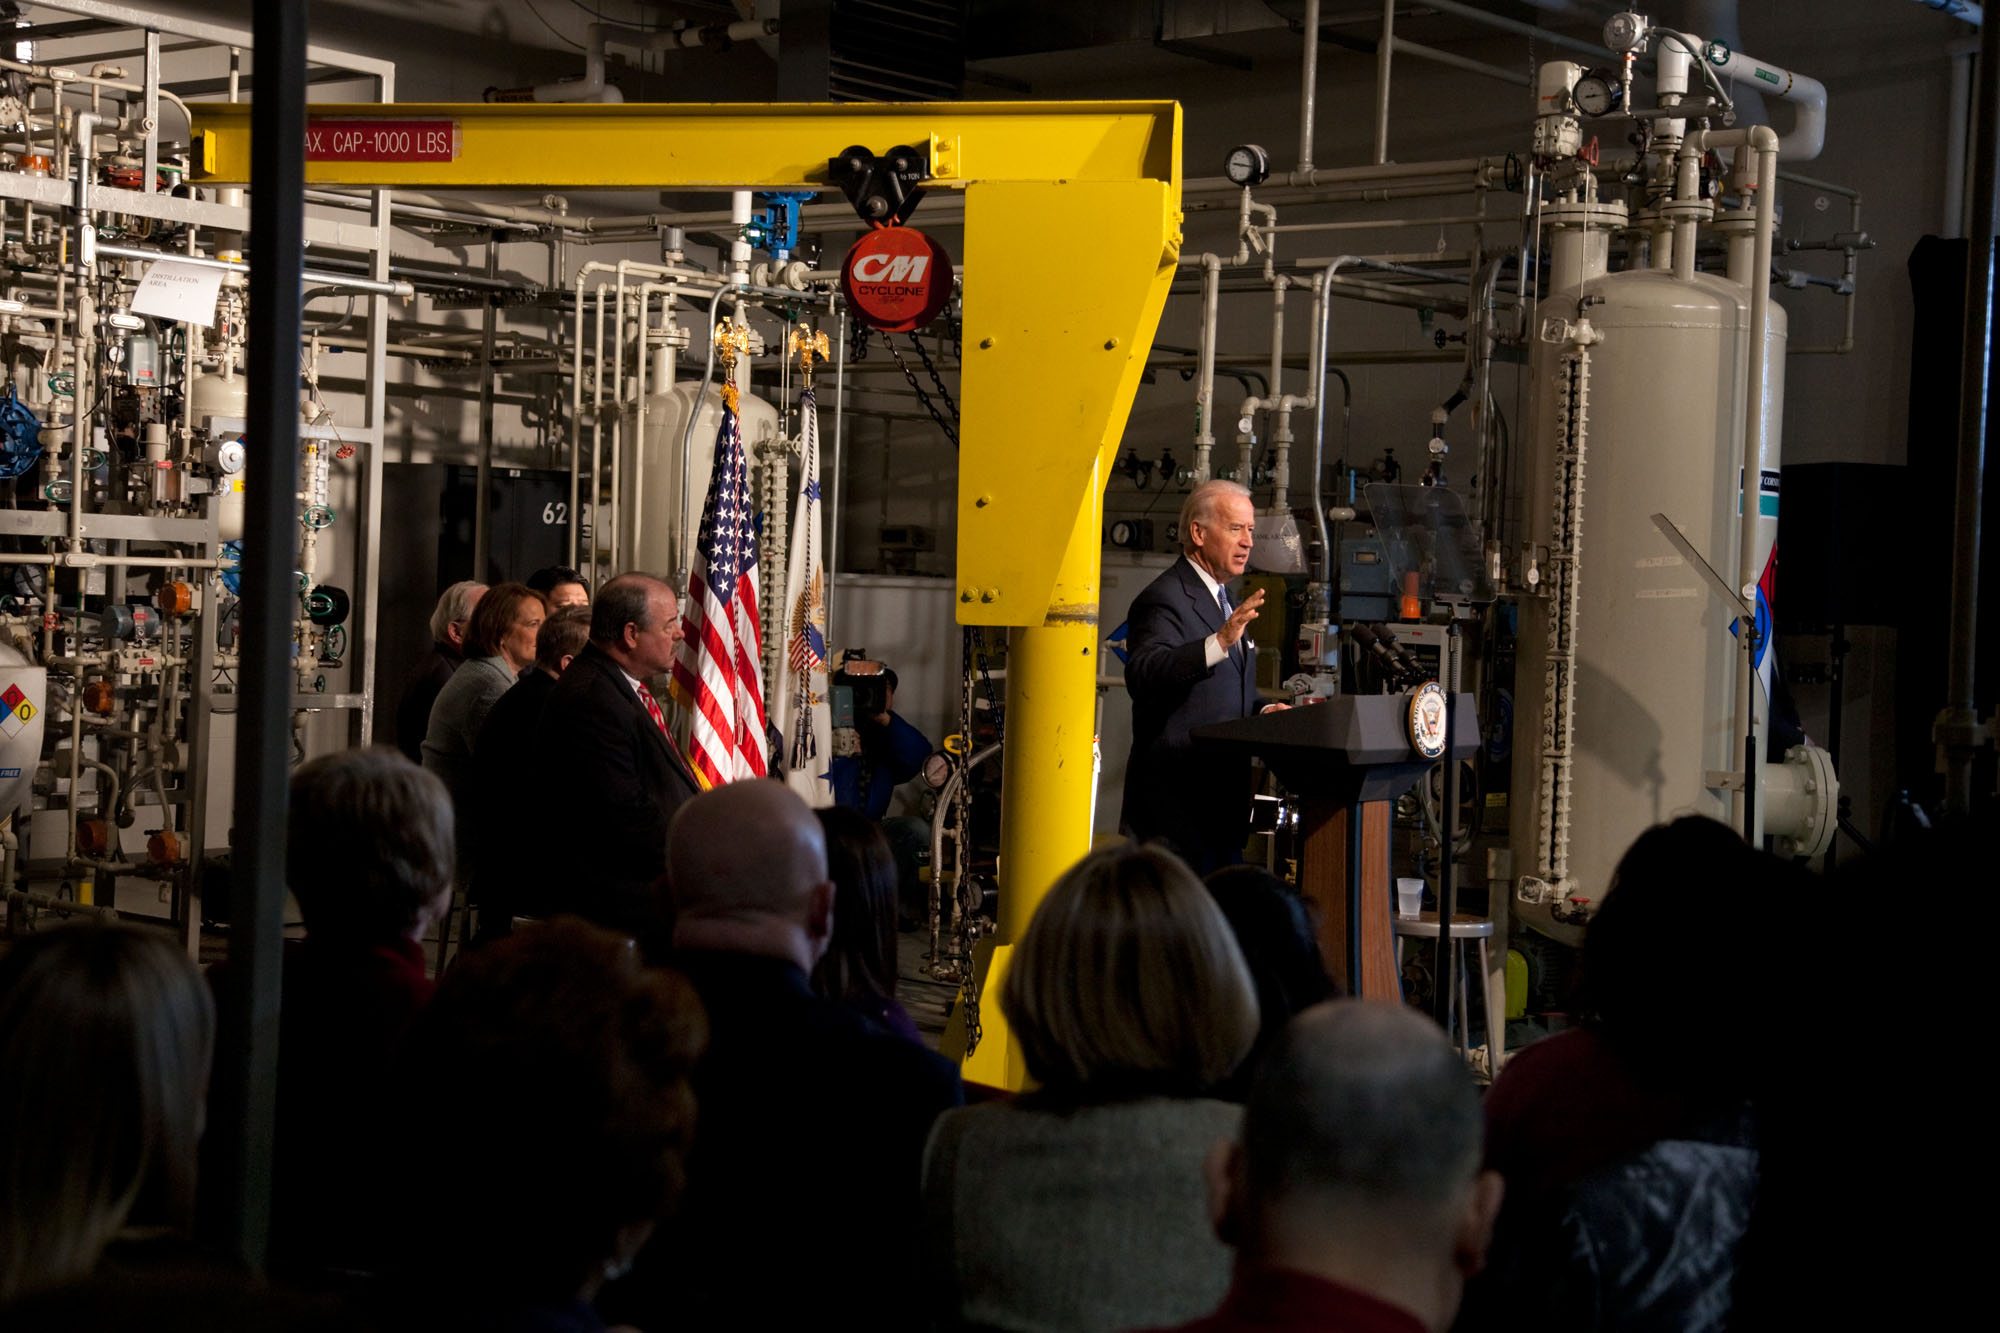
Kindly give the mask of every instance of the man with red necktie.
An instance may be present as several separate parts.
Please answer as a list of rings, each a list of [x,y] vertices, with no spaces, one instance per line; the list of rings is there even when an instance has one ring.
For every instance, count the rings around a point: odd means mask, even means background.
[[[551,690],[537,729],[534,750],[547,810],[565,812],[571,836],[548,851],[549,862],[527,900],[534,915],[573,913],[644,939],[660,931],[653,885],[665,868],[666,828],[679,806],[703,788],[670,730],[664,708],[648,682],[670,671],[683,633],[678,600],[670,585],[647,575],[628,572],[603,585],[592,607],[591,638]]]

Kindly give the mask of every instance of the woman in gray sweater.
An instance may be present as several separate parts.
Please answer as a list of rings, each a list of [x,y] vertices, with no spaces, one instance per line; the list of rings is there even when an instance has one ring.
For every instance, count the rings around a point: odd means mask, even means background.
[[[476,739],[493,705],[516,683],[519,673],[534,661],[536,638],[548,611],[541,596],[520,582],[494,585],[480,598],[473,611],[465,642],[466,660],[450,677],[434,702],[421,750],[423,767],[443,779],[451,793],[457,820],[460,875],[468,868],[467,854],[481,830],[472,801],[472,761]]]
[[[1215,1143],[1234,1137],[1240,1109],[1210,1096],[1250,1050],[1258,1029],[1258,1005],[1245,961],[1224,918],[1191,869],[1161,848],[1119,846],[1086,857],[1049,891],[1014,951],[1000,1001],[1038,1088],[1017,1100],[950,1111],[937,1123],[927,1151],[923,1197],[941,1320],[948,1328],[1086,1333],[1177,1324],[1214,1309],[1229,1284],[1232,1255],[1213,1235],[1201,1167]]]

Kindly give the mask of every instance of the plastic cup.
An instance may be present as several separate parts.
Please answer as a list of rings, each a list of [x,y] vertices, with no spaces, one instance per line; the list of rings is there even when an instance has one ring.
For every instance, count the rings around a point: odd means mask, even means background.
[[[1422,878],[1400,878],[1396,878],[1397,907],[1398,916],[1404,919],[1415,919],[1420,918],[1425,882]]]

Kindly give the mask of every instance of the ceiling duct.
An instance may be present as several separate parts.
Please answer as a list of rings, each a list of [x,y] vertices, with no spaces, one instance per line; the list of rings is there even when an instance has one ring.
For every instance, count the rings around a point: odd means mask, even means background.
[[[867,102],[957,100],[963,89],[965,61],[965,0],[785,0],[779,55],[778,101]]]

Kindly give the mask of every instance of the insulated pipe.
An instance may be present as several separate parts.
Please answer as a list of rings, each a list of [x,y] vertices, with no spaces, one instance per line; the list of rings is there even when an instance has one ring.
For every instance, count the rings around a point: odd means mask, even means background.
[[[1303,24],[1303,59],[1298,162],[1295,174],[1311,174],[1314,169],[1314,144],[1318,50],[1320,43],[1320,0],[1306,0]]]
[[[1761,93],[1792,103],[1797,110],[1792,132],[1779,137],[1778,152],[1788,162],[1810,161],[1818,156],[1824,145],[1827,99],[1826,90],[1820,81],[1756,59],[1735,51],[1728,51],[1724,61],[1709,61],[1715,76],[1743,80]],[[1673,44],[1663,42],[1658,49],[1662,67]]]
[[[1197,484],[1209,479],[1213,445],[1215,440],[1213,422],[1216,349],[1218,334],[1221,259],[1212,252],[1201,255],[1203,319],[1200,341],[1197,399],[1198,416],[1193,464],[1194,476]]]
[[[734,229],[730,247],[731,282],[740,287],[747,284],[752,251],[747,231],[752,219],[752,193],[748,190],[731,192],[731,224]]]
[[[1974,762],[1983,742],[1976,699],[1984,463],[1991,411],[1991,340],[1994,317],[1995,226],[2000,212],[2000,82],[2000,24],[1982,28],[1978,108],[1974,131],[1979,148],[1973,175],[1973,205],[1967,263],[1958,458],[1953,528],[1953,558],[1946,700],[1932,728],[1945,776],[1946,812],[1964,817],[1973,805]]]
[[[538,85],[531,90],[531,100],[538,102],[582,102],[619,103],[623,101],[622,92],[606,82],[606,41],[611,26],[594,22],[587,27],[584,77],[580,80],[567,80]],[[504,95],[496,98],[489,94],[489,100],[519,100]]]
[[[1269,391],[1267,406],[1271,413],[1271,435],[1274,445],[1281,434],[1289,441],[1289,411],[1282,406],[1284,395],[1282,390],[1285,292],[1293,279],[1281,274],[1273,278],[1271,367],[1268,373]],[[1241,473],[1238,479],[1246,486],[1253,486],[1255,474],[1254,441],[1249,434],[1239,433],[1239,448]]]
[[[1758,167],[1750,309],[1745,432],[1742,459],[1737,592],[1747,601],[1753,601],[1760,574],[1756,560],[1762,466],[1768,452],[1762,406],[1768,370],[1769,281],[1778,181],[1779,138],[1769,127],[1759,126],[1736,130],[1694,132],[1682,142],[1683,157],[1722,147],[1748,148],[1758,155]],[[1743,655],[1737,690],[1737,734],[1744,742],[1744,770],[1739,812],[1744,839],[1754,848],[1762,845],[1761,826],[1755,814],[1761,757],[1756,742],[1754,633],[1741,633]]]
[[[1691,281],[1695,271],[1698,221],[1691,206],[1699,199],[1700,183],[1700,159],[1688,154],[1678,156],[1678,169],[1673,202],[1688,207],[1673,214],[1671,252],[1674,275],[1678,281]]]
[[[1656,63],[1655,88],[1659,104],[1663,107],[1676,107],[1684,100],[1688,88],[1692,49],[1699,49],[1699,39],[1679,33],[1680,41],[1672,40],[1674,35],[1664,34],[1653,44]],[[1655,134],[1660,139],[1679,140],[1686,132],[1686,119],[1665,119],[1655,122]]]
[[[1324,274],[1314,274],[1310,282],[1312,301],[1309,323],[1308,384],[1311,390],[1305,397],[1285,393],[1278,398],[1279,426],[1273,438],[1275,448],[1273,510],[1282,514],[1289,508],[1290,448],[1293,439],[1289,423],[1291,411],[1300,408],[1317,409],[1319,395],[1323,392],[1324,362],[1321,339],[1321,311],[1326,300]]]
[[[1373,162],[1379,165],[1387,163],[1390,101],[1390,83],[1395,45],[1394,26],[1396,0],[1384,0],[1381,28],[1377,50],[1375,119],[1373,153]]]
[[[848,314],[843,304],[840,312],[834,362],[836,388],[832,458],[832,485],[824,510],[830,521],[826,525],[828,544],[824,572],[826,595],[824,604],[827,617],[827,632],[830,637],[835,624],[833,598],[837,578],[840,525],[837,518],[840,511],[836,506],[845,500],[842,461],[844,417],[844,382],[847,360],[848,334]]]

